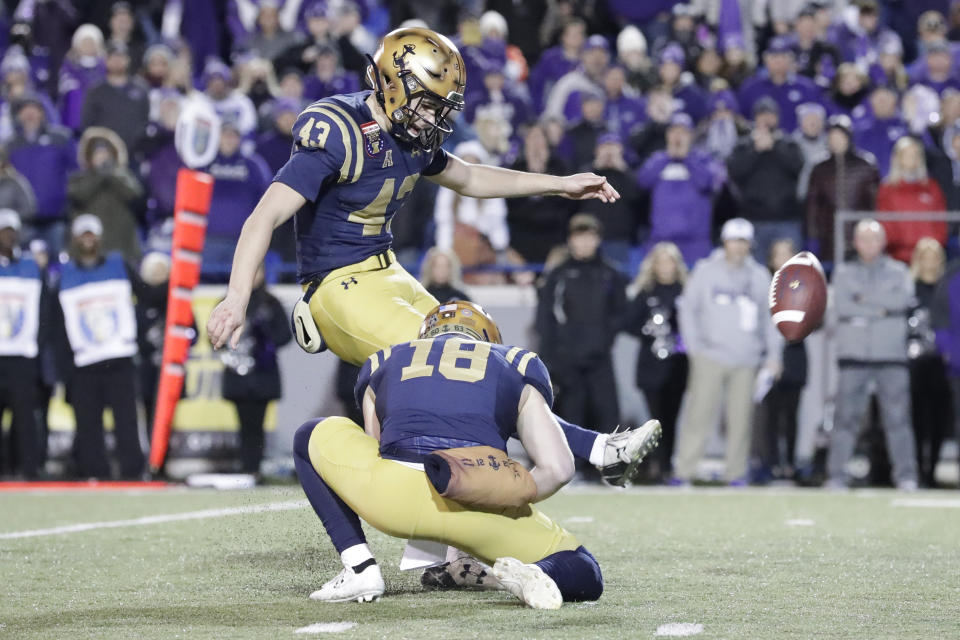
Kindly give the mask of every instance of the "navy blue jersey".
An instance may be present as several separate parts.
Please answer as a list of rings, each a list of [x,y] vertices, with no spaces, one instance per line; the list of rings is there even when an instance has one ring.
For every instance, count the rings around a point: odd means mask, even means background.
[[[552,405],[553,396],[548,371],[536,354],[519,348],[476,341],[453,335],[398,344],[376,353],[364,363],[358,378],[355,394],[359,405],[368,386],[376,395],[376,410],[381,426],[381,452],[384,457],[396,457],[397,451],[423,455],[439,449],[463,446],[486,445],[505,451],[505,441],[515,433],[520,396],[525,385],[530,384]]]
[[[364,101],[370,92],[365,91],[324,98],[307,107],[299,116],[293,128],[294,146],[291,157],[274,178],[299,192],[309,202],[296,213],[294,223],[296,236],[299,280],[305,282],[323,277],[332,270],[358,262],[389,249],[392,241],[390,222],[421,175],[434,175],[446,168],[447,156],[443,150],[428,153],[397,141],[378,126]]]

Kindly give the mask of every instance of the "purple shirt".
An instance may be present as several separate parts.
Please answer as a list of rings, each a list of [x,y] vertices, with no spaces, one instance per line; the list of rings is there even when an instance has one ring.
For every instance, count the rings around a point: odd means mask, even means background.
[[[741,112],[746,118],[752,118],[753,105],[762,97],[769,96],[778,104],[780,112],[779,120],[780,128],[786,132],[791,132],[797,127],[796,108],[799,104],[807,102],[823,103],[821,92],[814,82],[808,78],[798,75],[792,75],[782,84],[775,84],[769,77],[765,70],[761,70],[742,85],[738,95]]]

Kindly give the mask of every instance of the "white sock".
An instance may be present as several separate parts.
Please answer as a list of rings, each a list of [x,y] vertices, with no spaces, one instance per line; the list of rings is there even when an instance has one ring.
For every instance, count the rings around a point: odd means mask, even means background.
[[[596,467],[601,467],[604,463],[604,450],[607,444],[608,434],[599,434],[596,438],[593,444],[589,457],[589,462]]]
[[[375,558],[366,543],[361,543],[350,547],[344,550],[340,555],[344,567],[351,569],[369,560]]]

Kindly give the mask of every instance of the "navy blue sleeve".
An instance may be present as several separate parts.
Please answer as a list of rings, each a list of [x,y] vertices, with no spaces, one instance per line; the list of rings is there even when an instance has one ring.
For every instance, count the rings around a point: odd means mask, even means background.
[[[422,174],[424,176],[431,176],[439,174],[446,168],[449,158],[448,154],[444,149],[440,148],[435,153],[429,164],[423,169]]]
[[[327,112],[317,112],[309,109],[300,114],[293,128],[295,143],[292,155],[285,165],[280,169],[274,179],[294,189],[310,202],[316,201],[322,186],[329,178],[338,176],[343,180],[347,179],[353,163],[345,162],[347,156],[345,143],[350,144],[350,140],[344,141],[342,129]]]
[[[529,384],[539,391],[546,401],[548,405],[552,408],[554,397],[549,373],[546,367],[539,357],[531,353],[534,356],[526,364],[525,370],[520,371],[525,384]]]

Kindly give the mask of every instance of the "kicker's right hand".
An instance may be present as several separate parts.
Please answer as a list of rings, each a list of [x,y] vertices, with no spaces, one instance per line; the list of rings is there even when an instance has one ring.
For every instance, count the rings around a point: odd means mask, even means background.
[[[236,348],[243,329],[247,302],[240,299],[240,296],[228,293],[227,297],[216,306],[209,318],[207,324],[207,334],[212,345],[216,350],[225,345],[229,341],[230,348]]]

